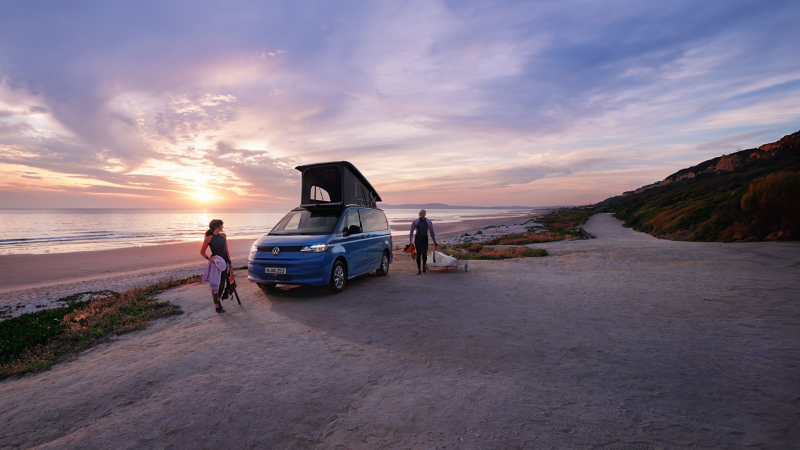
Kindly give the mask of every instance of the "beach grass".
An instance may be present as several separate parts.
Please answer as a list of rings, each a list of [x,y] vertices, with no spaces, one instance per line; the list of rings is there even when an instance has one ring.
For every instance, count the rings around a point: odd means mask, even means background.
[[[46,369],[70,356],[108,337],[142,329],[154,319],[182,313],[180,307],[167,302],[156,301],[155,295],[171,288],[200,281],[200,275],[179,279],[170,279],[118,293],[110,291],[102,291],[108,294],[97,296],[98,292],[77,293],[59,300],[67,301],[67,306],[25,314],[0,322],[0,380]],[[78,300],[87,297],[87,300]]]
[[[441,252],[461,260],[496,260],[525,257],[541,257],[549,255],[545,249],[536,249],[525,247],[509,247],[498,249],[481,244],[466,244],[444,245],[439,247]]]
[[[544,231],[536,232],[516,233],[497,237],[485,243],[492,245],[523,245],[558,241],[576,237],[579,233],[563,230],[556,231]]]
[[[583,238],[587,235],[578,228],[587,221],[589,217],[598,210],[594,207],[576,207],[574,208],[565,208],[554,211],[534,220],[543,226],[535,226],[529,227],[527,232],[510,234],[497,237],[484,243],[490,245],[523,245],[559,241],[569,239]]]
[[[556,231],[569,232],[586,223],[590,216],[596,213],[599,208],[589,206],[587,207],[577,207],[560,209],[549,213],[537,219],[537,222],[542,223],[547,231]]]

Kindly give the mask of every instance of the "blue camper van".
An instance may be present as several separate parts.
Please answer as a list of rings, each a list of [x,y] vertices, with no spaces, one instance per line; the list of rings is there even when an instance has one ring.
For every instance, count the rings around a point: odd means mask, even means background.
[[[301,205],[290,212],[266,235],[256,240],[251,249],[248,262],[248,278],[266,292],[278,284],[328,286],[335,293],[342,292],[348,279],[373,271],[380,275],[387,275],[393,258],[391,234],[385,214],[375,206],[381,199],[377,192],[355,166],[345,161],[306,165],[295,168],[302,173]]]

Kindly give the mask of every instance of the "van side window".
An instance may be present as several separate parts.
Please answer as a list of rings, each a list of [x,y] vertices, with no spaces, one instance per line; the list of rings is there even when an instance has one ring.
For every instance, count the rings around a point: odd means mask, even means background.
[[[355,182],[353,183],[354,189],[354,197],[358,199],[363,199],[362,190],[359,188],[361,187],[359,183]]]
[[[389,228],[388,220],[387,219],[384,212],[382,211],[376,211],[378,212],[381,225],[381,230],[388,230]]]
[[[382,211],[374,209],[362,209],[361,212],[364,232],[388,230],[388,224],[385,215]]]
[[[354,208],[347,211],[347,215],[342,222],[342,225],[339,231],[340,234],[346,229],[350,227],[351,225],[355,225],[363,228],[360,221],[358,210]]]

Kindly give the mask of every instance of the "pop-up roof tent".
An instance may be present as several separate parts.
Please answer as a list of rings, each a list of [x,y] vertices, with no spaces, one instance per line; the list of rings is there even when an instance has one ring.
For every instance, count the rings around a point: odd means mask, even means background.
[[[320,163],[295,167],[302,173],[301,206],[340,205],[354,205],[376,207],[376,203],[382,200],[378,194],[368,181],[353,164],[345,161]]]

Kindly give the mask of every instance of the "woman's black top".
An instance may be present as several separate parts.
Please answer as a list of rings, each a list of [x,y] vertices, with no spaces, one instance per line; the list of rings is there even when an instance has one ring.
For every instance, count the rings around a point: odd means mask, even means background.
[[[219,256],[227,261],[227,255],[225,249],[225,237],[219,234],[215,234],[217,235],[213,235],[209,243],[209,247],[212,253],[211,257],[215,256]]]

